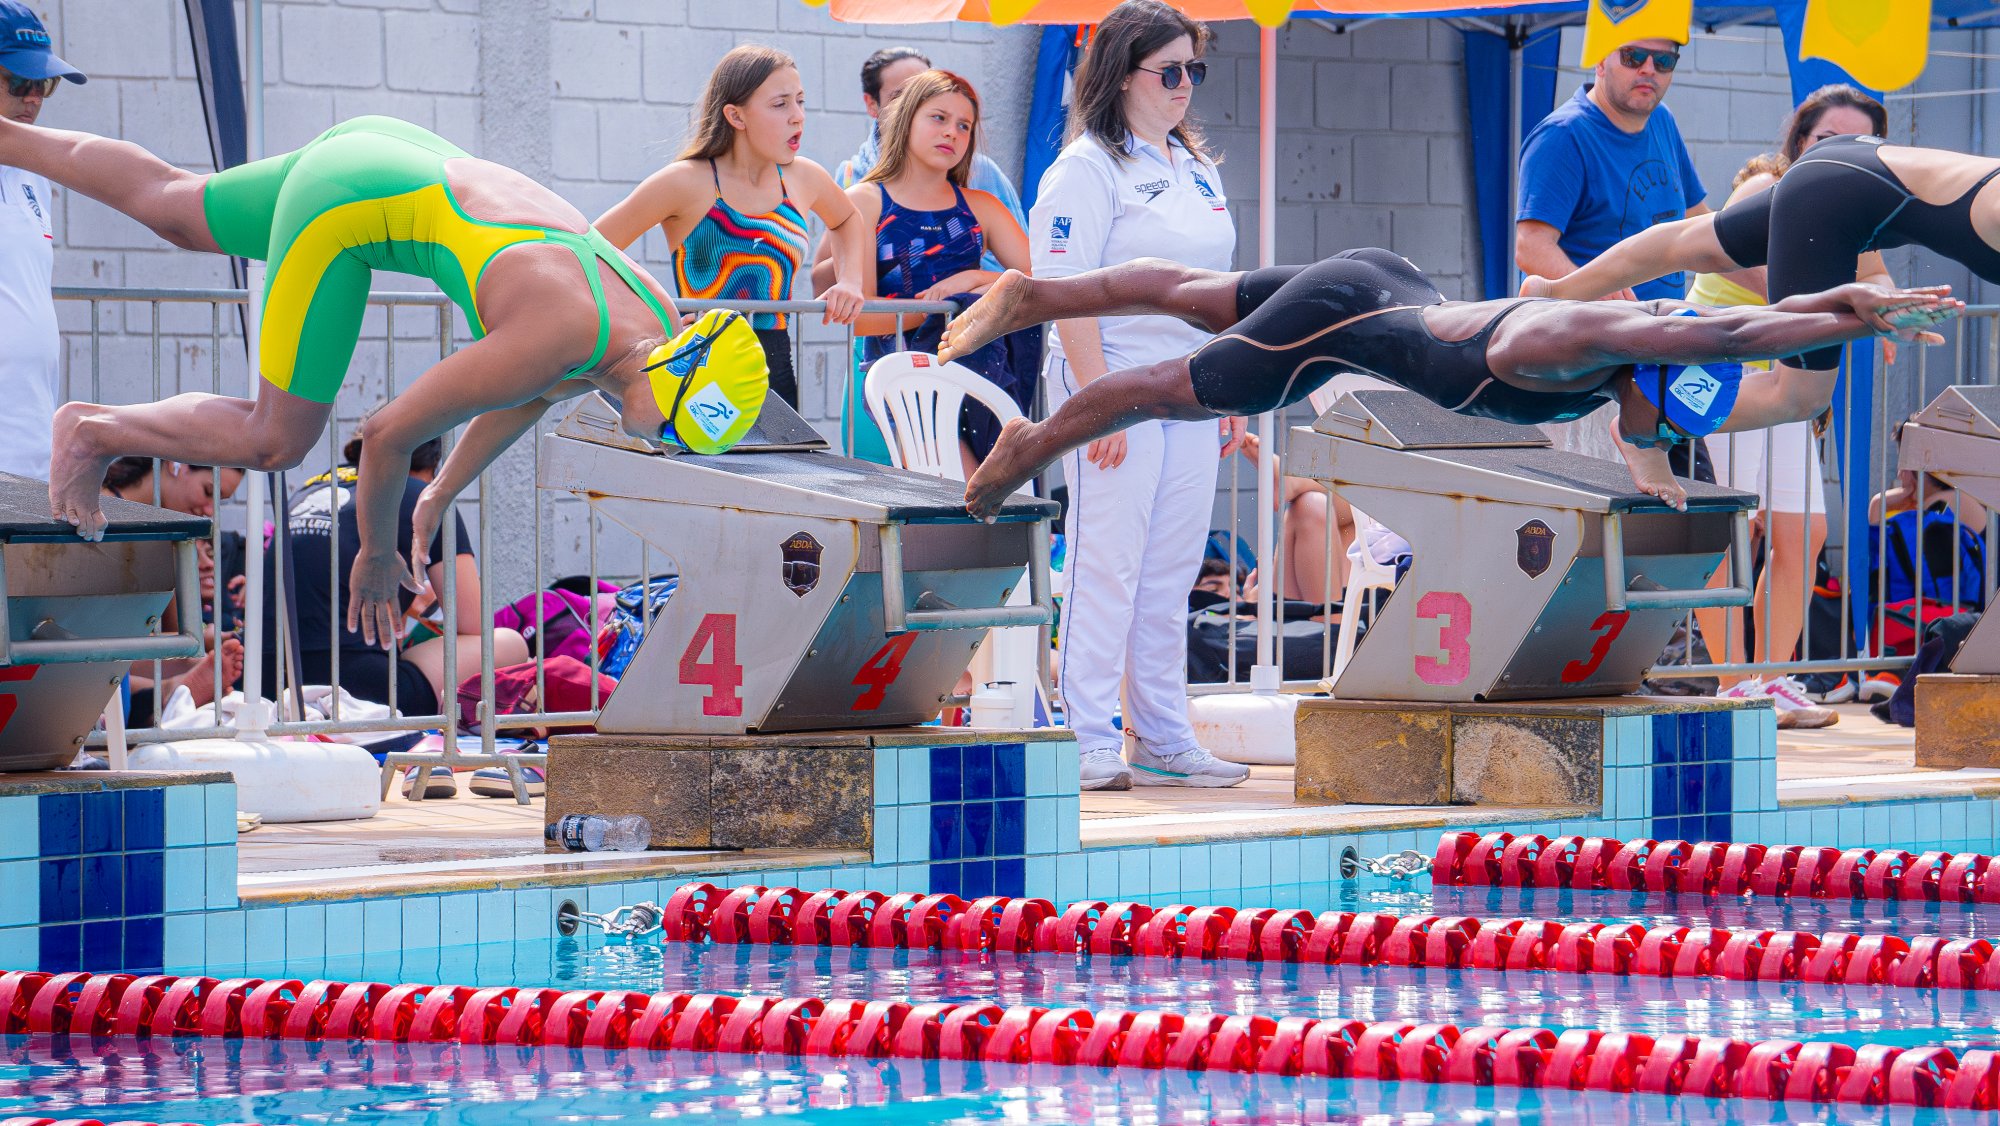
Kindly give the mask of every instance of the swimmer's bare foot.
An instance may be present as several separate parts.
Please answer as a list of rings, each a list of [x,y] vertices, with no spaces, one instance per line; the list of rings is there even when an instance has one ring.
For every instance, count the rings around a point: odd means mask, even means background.
[[[1011,269],[1006,271],[974,304],[953,318],[945,328],[938,350],[939,360],[948,361],[968,355],[1001,336],[1028,325],[1016,322],[1023,299],[1027,296],[1032,282],[1028,276]]]
[[[1658,448],[1637,447],[1624,440],[1615,419],[1612,426],[1613,436],[1639,491],[1655,497],[1676,510],[1686,511],[1686,492],[1684,486],[1673,474],[1666,452]]]
[[[1536,275],[1526,275],[1523,279],[1519,296],[1531,298],[1545,298],[1551,296],[1552,284],[1549,279]]]
[[[1039,466],[1033,464],[1029,452],[1032,422],[1024,418],[1016,418],[1005,423],[995,446],[967,483],[965,498],[968,513],[983,520],[992,520],[1006,500],[1030,480]]]
[[[105,473],[114,459],[95,450],[84,425],[92,411],[103,409],[90,404],[71,402],[60,407],[54,417],[52,432],[52,458],[50,470],[50,504],[53,517],[72,526],[81,538],[94,541],[102,538],[106,522],[100,501]]]

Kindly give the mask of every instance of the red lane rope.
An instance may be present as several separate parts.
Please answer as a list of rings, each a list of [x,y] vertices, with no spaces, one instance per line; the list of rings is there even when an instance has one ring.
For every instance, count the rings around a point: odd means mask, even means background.
[[[1922,902],[2000,903],[2000,864],[1984,854],[1861,848],[1638,839],[1623,841],[1597,837],[1524,835],[1460,832],[1443,833],[1432,864],[1433,886],[1561,887],[1582,890],[1638,890],[1689,895],[1891,900]]]
[[[877,1058],[948,1059],[1178,1069],[1815,1102],[1887,1103],[1989,1110],[2000,1108],[2000,1052],[1880,1046],[1636,1034],[1400,1022],[1017,1006],[736,996],[315,981],[15,972],[0,975],[0,1033],[32,1031],[30,1013],[48,1014],[51,1031],[67,1035],[182,1036],[320,1041],[344,1039]]]
[[[1421,968],[1453,968],[2000,990],[2000,957],[1987,939],[1924,936],[1908,941],[1887,935],[1558,921],[1539,919],[1289,910],[1083,901],[1059,909],[1046,900],[986,897],[967,904],[954,895],[825,890],[809,895],[797,888],[748,886],[727,889],[693,882],[675,890],[663,911],[663,933],[675,941],[1091,954]]]

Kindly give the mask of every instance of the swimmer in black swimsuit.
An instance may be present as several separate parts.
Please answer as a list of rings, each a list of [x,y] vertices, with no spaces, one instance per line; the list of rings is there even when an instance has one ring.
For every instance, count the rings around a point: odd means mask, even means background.
[[[1943,288],[1893,292],[1857,283],[1760,307],[1708,311],[1682,302],[1446,301],[1419,269],[1386,249],[1353,250],[1309,266],[1224,274],[1148,258],[1064,278],[1031,278],[1011,271],[947,327],[940,358],[963,355],[1008,332],[1057,319],[1118,315],[1170,315],[1219,335],[1187,357],[1109,374],[1089,383],[1045,422],[1010,421],[997,447],[968,483],[967,507],[986,516],[1034,474],[1071,449],[1145,419],[1202,420],[1281,409],[1345,370],[1370,374],[1413,390],[1454,411],[1528,424],[1576,417],[1609,400],[1620,403],[1619,433],[1636,448],[1626,450],[1638,488],[1678,507],[1686,500],[1657,445],[1716,430],[1765,375],[1742,376],[1740,362],[1792,354],[1881,332],[1935,344],[1942,338],[1922,331],[1963,309]]]
[[[1807,148],[1773,187],[1716,212],[1653,227],[1629,237],[1573,273],[1559,279],[1527,278],[1522,293],[1588,301],[1679,269],[1715,273],[1768,265],[1768,292],[1773,299],[1827,290],[1853,278],[1855,257],[1864,252],[1917,244],[1958,262],[1988,282],[2000,282],[2000,251],[1991,239],[2000,237],[2000,191],[1985,190],[2000,173],[2000,161],[1943,150],[1893,146],[1873,136],[1836,136]],[[1830,345],[1787,360],[1798,371],[1826,373],[1819,381],[1829,399],[1841,349]]]

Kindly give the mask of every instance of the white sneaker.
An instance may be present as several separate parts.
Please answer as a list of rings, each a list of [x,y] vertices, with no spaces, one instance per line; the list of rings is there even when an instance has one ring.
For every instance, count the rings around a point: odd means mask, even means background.
[[[1110,748],[1098,748],[1081,753],[1080,787],[1084,790],[1130,790],[1133,785],[1133,772],[1117,751]]]
[[[1808,729],[1828,727],[1838,723],[1839,714],[1830,708],[1814,705],[1806,696],[1802,684],[1792,677],[1779,677],[1766,682],[1762,686],[1763,694],[1772,699],[1778,712],[1778,726],[1787,729],[1799,728]]]
[[[1760,678],[1753,677],[1736,683],[1715,693],[1717,699],[1753,699],[1763,694],[1763,683]]]
[[[1149,751],[1142,742],[1133,747],[1131,766],[1135,782],[1145,786],[1181,786],[1211,788],[1231,787],[1240,784],[1250,776],[1249,768],[1244,765],[1220,760],[1209,751],[1198,747],[1172,756],[1158,756]]]
[[[1890,699],[1901,684],[1900,678],[1895,672],[1877,671],[1864,674],[1858,692],[1858,699],[1862,702],[1878,702]]]
[[[436,765],[425,770],[414,765],[406,769],[402,792],[406,798],[412,798],[420,777],[425,778],[422,800],[435,800],[455,798],[458,792],[454,774],[450,766]]]
[[[1818,703],[1829,705],[1853,702],[1858,697],[1858,686],[1854,674],[1843,673],[1838,683],[1819,697]]]

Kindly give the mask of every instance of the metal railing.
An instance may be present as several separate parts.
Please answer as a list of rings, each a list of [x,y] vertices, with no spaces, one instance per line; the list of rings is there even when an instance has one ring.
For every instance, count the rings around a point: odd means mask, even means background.
[[[403,649],[389,646],[386,716],[364,718],[348,714],[341,689],[341,643],[346,608],[338,604],[341,556],[337,500],[327,501],[333,527],[327,541],[330,696],[321,719],[302,712],[300,671],[288,657],[294,650],[284,582],[265,594],[274,602],[271,664],[278,674],[269,686],[278,710],[265,732],[272,737],[303,738],[437,730],[442,738],[439,751],[393,751],[383,757],[384,790],[403,769],[504,767],[517,801],[528,801],[523,768],[546,766],[544,753],[500,753],[498,732],[593,724],[603,703],[596,635],[611,616],[598,614],[600,585],[606,577],[649,590],[653,581],[677,573],[656,568],[653,549],[635,536],[637,567],[607,575],[600,556],[601,523],[589,508],[583,531],[584,577],[592,596],[588,613],[590,692],[588,708],[552,712],[539,705],[548,698],[545,663],[537,660],[534,709],[496,714],[493,544],[502,537],[525,537],[531,552],[532,654],[546,641],[550,507],[532,484],[529,527],[511,527],[494,504],[493,468],[479,475],[476,497],[461,498],[440,529],[443,549],[433,561],[443,684],[434,683],[440,706],[429,714],[402,714],[398,685]],[[150,381],[112,389],[111,401],[155,401],[172,392],[194,390],[224,394],[225,369],[241,370],[242,339],[224,308],[248,303],[246,290],[59,287],[54,294],[65,309],[84,306],[84,322],[65,331],[86,336],[88,373],[68,372],[63,398],[106,402],[106,350],[143,338],[151,354]],[[382,310],[379,331],[366,331],[338,406],[356,406],[354,368],[364,370],[364,384],[380,374],[382,402],[394,396],[411,373],[407,357],[399,367],[398,346],[416,342],[425,352],[419,373],[458,345],[453,304],[440,293],[378,292],[369,296],[369,307]],[[239,729],[226,719],[221,699],[228,690],[219,635],[206,656],[216,688],[205,725],[158,726],[166,702],[164,661],[151,663],[156,693],[152,725],[92,734],[92,745],[236,736]],[[292,489],[272,489],[275,514],[253,513],[216,496],[251,536],[286,523],[298,493],[323,481],[337,488],[344,411],[337,410],[308,464],[320,474]],[[457,574],[459,518],[467,507],[476,517],[479,624],[476,633],[461,626]],[[809,340],[796,315],[824,313],[823,301],[679,303],[684,312],[717,308],[793,314],[794,370],[804,377]],[[477,637],[477,752],[460,749],[460,671],[459,647]],[[228,578],[220,574],[225,519],[219,511],[207,548],[219,566],[205,603],[211,623],[227,620]],[[830,366],[841,380],[842,449],[853,449],[854,378],[844,363]],[[874,300],[863,305],[866,312],[950,313],[953,303]],[[208,305],[206,327],[166,328],[163,312]],[[108,331],[105,322],[113,307],[126,314],[143,309],[149,318],[139,330]],[[272,537],[271,574],[286,575],[285,536]],[[850,327],[834,330],[842,358],[853,356],[855,337]],[[540,474],[539,427],[528,443],[534,481]],[[205,350],[206,372],[191,380],[182,357],[201,359]],[[413,311],[428,318],[418,333],[407,332]],[[165,501],[158,471],[154,472],[152,501]],[[641,640],[652,622],[642,607],[637,626]],[[245,574],[245,584],[265,584],[265,573]],[[379,370],[367,350],[380,345]]]

